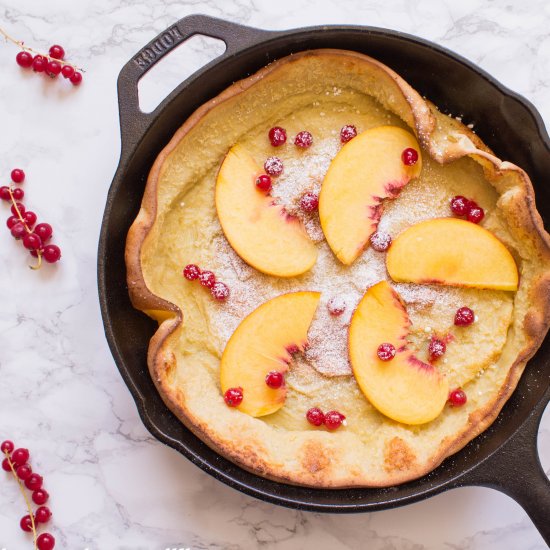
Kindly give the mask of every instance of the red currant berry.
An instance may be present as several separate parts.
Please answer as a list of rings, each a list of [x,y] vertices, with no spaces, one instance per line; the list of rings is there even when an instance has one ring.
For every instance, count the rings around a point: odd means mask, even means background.
[[[37,537],[37,546],[38,550],[53,550],[55,546],[55,538],[51,534],[47,533],[43,533]]]
[[[77,86],[81,84],[83,78],[81,73],[79,72],[74,72],[74,73],[70,78],[70,82],[75,86]]]
[[[53,233],[53,230],[50,224],[46,223],[40,223],[35,227],[34,232],[35,233],[40,237],[43,243],[50,239]]]
[[[340,135],[340,139],[341,143],[347,143],[357,135],[357,130],[355,126],[353,125],[346,125],[341,128]]]
[[[32,498],[35,503],[39,505],[42,505],[46,503],[49,497],[49,493],[45,490],[41,488],[41,489],[34,490],[32,494]]]
[[[300,349],[297,344],[292,344],[286,347],[286,351],[291,355],[293,355],[297,354],[300,350]]]
[[[11,206],[11,211],[14,216],[18,216],[18,213],[22,215],[24,214],[26,210],[24,205],[22,203],[18,202],[16,204]]]
[[[324,423],[326,427],[330,430],[334,430],[340,427],[344,421],[346,416],[337,411],[330,411],[325,414]]]
[[[61,72],[63,77],[67,79],[69,79],[74,75],[75,71],[73,67],[69,65],[64,65]]]
[[[16,470],[17,475],[20,479],[24,481],[29,478],[32,473],[32,469],[28,464],[25,464],[18,466]]]
[[[395,357],[396,351],[395,347],[390,343],[383,343],[379,345],[377,351],[377,355],[380,360],[385,361],[390,361]]]
[[[50,57],[55,58],[53,59],[63,60],[65,55],[65,52],[63,48],[59,45],[54,45],[50,47],[49,52]]]
[[[272,186],[272,182],[270,176],[266,174],[262,174],[256,178],[255,183],[256,187],[260,190],[267,193],[271,190]]]
[[[32,55],[28,52],[26,52],[22,51],[24,52],[20,52],[15,56],[15,60],[20,67],[23,67],[23,69],[28,69],[32,64]]]
[[[315,407],[309,409],[306,414],[306,417],[309,423],[317,427],[323,425],[325,421],[325,416],[321,409]]]
[[[34,233],[27,233],[23,238],[23,245],[26,249],[31,250],[37,250],[42,247],[42,243],[40,237]]]
[[[318,195],[312,192],[308,192],[301,196],[300,202],[300,206],[301,210],[307,213],[311,213],[318,210],[319,202]]]
[[[287,136],[285,129],[278,127],[272,127],[268,133],[269,140],[272,146],[277,147],[282,145],[286,142]]]
[[[29,490],[33,491],[37,490],[41,488],[43,483],[43,477],[36,473],[32,473],[25,481],[25,485]]]
[[[16,61],[19,66],[23,68],[29,68],[32,64],[33,57],[29,52],[25,51],[20,51],[16,56]]]
[[[11,216],[7,219],[6,224],[9,229],[10,229],[17,223],[20,221],[18,217],[16,216]]]
[[[445,354],[446,350],[446,344],[443,340],[433,337],[432,337],[428,347],[428,351],[431,362],[436,360]]]
[[[12,192],[13,198],[17,201],[21,201],[24,197],[24,193],[23,189],[17,188],[16,188],[12,190]]]
[[[467,307],[462,307],[457,310],[455,315],[454,324],[457,326],[469,326],[474,322],[475,318],[473,310]]]
[[[485,214],[483,209],[474,203],[474,206],[470,205],[470,207],[467,214],[467,220],[471,222],[476,224],[480,223],[483,219]]]
[[[22,238],[27,232],[25,227],[23,223],[19,221],[17,221],[11,228],[11,233],[14,238],[18,240]],[[16,219],[19,220],[19,218]]]
[[[467,397],[465,393],[462,389],[458,388],[450,392],[448,400],[453,407],[458,407],[464,405],[467,401]]]
[[[41,506],[36,510],[35,515],[35,520],[39,523],[47,523],[51,517],[52,514],[49,508],[45,506]]]
[[[278,389],[283,385],[284,381],[284,377],[282,373],[278,371],[271,371],[265,376],[265,381],[267,386],[273,389]]]
[[[202,271],[199,276],[198,278],[201,285],[207,288],[211,289],[215,283],[216,281],[215,274],[211,271]]]
[[[47,64],[47,60],[43,57],[39,55],[36,55],[33,60],[32,65],[33,71],[39,73],[43,72],[46,70]]]
[[[415,164],[418,160],[419,156],[417,151],[413,148],[407,148],[403,150],[401,157],[403,163],[407,166],[411,166]]]
[[[467,198],[463,196],[454,196],[450,201],[450,208],[453,214],[460,216],[465,216],[469,209],[469,202]]]
[[[338,296],[333,296],[335,297],[330,298],[327,304],[327,308],[329,312],[332,316],[338,316],[342,314],[346,308],[346,303],[344,299]]]
[[[56,61],[49,61],[46,66],[46,72],[51,78],[55,78],[58,76],[62,69],[61,65]]]
[[[12,461],[16,467],[24,464],[26,464],[29,459],[30,455],[28,450],[25,448],[19,448],[15,450],[14,450],[11,457]]]
[[[267,158],[264,164],[264,168],[267,173],[268,174],[274,177],[276,177],[282,174],[284,168],[282,160],[277,157],[274,156]]]
[[[189,264],[183,269],[183,274],[186,279],[190,281],[198,279],[201,273],[200,269],[197,265],[193,264]],[[37,228],[38,230],[38,225]]]
[[[0,199],[4,200],[5,201],[11,201],[11,197],[9,189],[10,188],[6,186],[2,186],[1,188],[0,186]]]
[[[223,301],[227,299],[230,295],[230,291],[226,284],[222,282],[216,281],[212,286],[210,290],[212,295],[215,299],[219,301]]]
[[[45,246],[42,251],[42,255],[45,261],[49,263],[55,263],[61,259],[61,249],[56,245],[50,244]]]
[[[37,221],[37,217],[35,213],[31,211],[26,211],[24,215],[23,214],[23,218],[27,226],[27,227],[32,228],[36,222]]]
[[[312,145],[313,141],[313,137],[311,133],[307,131],[300,131],[296,136],[294,142],[295,145],[301,148],[308,148]]]
[[[10,454],[14,449],[14,443],[9,440],[5,440],[0,446],[0,452]]]
[[[33,524],[30,515],[25,515],[20,521],[20,526],[23,531],[27,532],[31,532]]]
[[[232,407],[236,407],[242,402],[243,398],[243,390],[240,386],[235,388],[231,388],[226,391],[224,395],[224,400],[227,405]]]
[[[13,182],[19,184],[23,183],[25,178],[25,174],[23,170],[17,168],[12,170],[11,174],[11,178]]]
[[[8,458],[4,458],[2,462],[2,469],[7,472],[11,472],[11,467]]]
[[[388,250],[392,243],[392,239],[390,235],[386,233],[380,232],[374,232],[370,237],[370,243],[373,249],[379,252],[384,252]]]

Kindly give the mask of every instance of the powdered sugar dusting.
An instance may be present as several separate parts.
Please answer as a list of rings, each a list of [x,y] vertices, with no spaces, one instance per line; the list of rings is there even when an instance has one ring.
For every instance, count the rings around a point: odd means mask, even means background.
[[[284,160],[284,171],[274,183],[272,192],[272,196],[284,204],[298,206],[300,197],[307,192],[319,193],[322,181],[329,167],[332,160],[340,148],[339,140],[334,138],[316,139],[310,149],[296,156]]]
[[[449,216],[449,197],[444,185],[436,185],[438,176],[429,162],[424,162],[422,177],[404,186],[400,192],[398,200],[390,200],[384,201],[383,213],[377,229],[378,233],[387,233],[394,240],[400,232],[413,225],[425,220]]]
[[[331,315],[327,307],[327,302],[336,296],[329,290],[322,293],[320,303],[308,334],[310,346],[305,353],[305,359],[311,363],[317,371],[327,376],[351,375],[351,368],[348,360],[347,345],[347,335],[351,316],[361,296],[355,289],[348,289],[335,295],[353,306],[348,308],[339,316]]]
[[[339,150],[341,145],[338,139],[334,138],[315,139],[312,146],[307,150],[294,157],[285,159],[285,170],[274,183],[271,194],[278,203],[285,205],[285,209],[291,214],[297,216],[302,222],[310,238],[317,243],[325,239],[320,226],[318,214],[316,212],[306,213],[300,207],[300,200],[307,192],[318,196],[322,182],[332,160]]]
[[[295,155],[284,156],[284,172],[274,182],[271,196],[291,214],[299,217],[313,241],[317,243],[319,253],[316,265],[307,273],[299,277],[287,279],[264,275],[246,264],[234,251],[225,238],[220,226],[214,241],[215,252],[212,267],[219,279],[227,284],[231,293],[225,302],[212,302],[210,307],[215,308],[209,318],[211,333],[220,352],[245,316],[268,300],[289,292],[308,290],[321,292],[320,303],[309,330],[309,349],[294,360],[306,370],[312,368],[327,376],[348,376],[352,374],[348,358],[347,339],[350,320],[355,308],[367,289],[381,280],[390,280],[385,267],[386,254],[370,247],[350,266],[345,266],[337,260],[324,239],[317,212],[306,213],[299,207],[301,197],[308,192],[317,194],[331,161],[342,146],[337,133],[330,138],[318,139],[315,135],[312,147]],[[408,183],[397,199],[385,201],[378,231],[394,238],[404,229],[422,220],[448,215],[448,195],[431,170],[429,164],[425,162],[422,173],[430,176]],[[404,302],[413,319],[435,311],[449,311],[460,306],[461,289],[442,287],[392,283]],[[342,315],[331,315],[327,305],[331,301],[337,304],[346,304]]]
[[[321,292],[320,304],[310,327],[309,336],[309,347],[302,359],[319,372],[327,376],[352,375],[347,352],[347,332],[352,314],[366,289],[386,277],[384,255],[368,249],[351,267],[343,266],[335,257],[325,242],[320,243],[317,263],[310,272],[299,278],[288,279],[271,277],[257,272],[245,264],[233,250],[221,233],[215,240],[217,264],[215,268],[217,276],[229,286],[231,294],[228,300],[222,305],[216,308],[215,314],[210,317],[212,333],[218,336],[221,351],[243,318],[264,302],[287,292],[294,292],[304,290],[312,290]],[[345,311],[339,316],[330,315],[327,305],[330,299],[345,303]],[[250,277],[250,269],[255,275]]]
[[[461,290],[457,288],[425,285],[398,283],[394,283],[393,286],[407,306],[409,310],[421,311],[433,307],[435,303],[440,308],[445,308],[450,310],[459,307],[461,298]]]
[[[313,213],[309,214],[296,212],[296,216],[300,219],[307,233],[311,240],[315,243],[319,243],[325,239],[324,234],[321,227],[318,213]]]

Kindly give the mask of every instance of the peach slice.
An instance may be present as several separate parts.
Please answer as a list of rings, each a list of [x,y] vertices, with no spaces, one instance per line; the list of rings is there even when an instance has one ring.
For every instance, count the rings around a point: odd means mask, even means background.
[[[490,232],[476,224],[455,218],[441,218],[422,222],[407,229],[397,236],[387,254],[387,269],[393,281],[455,286],[514,291],[518,289],[518,270],[513,257],[506,247]]]
[[[344,145],[332,161],[323,182],[319,198],[319,213],[322,228],[329,246],[340,261],[349,266],[368,245],[369,237],[375,232],[382,213],[382,200],[386,198],[395,198],[403,187],[413,178],[420,174],[422,163],[419,146],[414,136],[401,128],[392,126],[381,126],[364,131]],[[418,152],[418,160],[411,166],[406,165],[402,158],[403,151],[410,148]]]
[[[231,387],[241,387],[243,391],[243,400],[237,409],[255,417],[272,414],[284,405],[287,390],[284,385],[276,390],[271,388],[265,383],[266,375],[271,371],[286,373],[292,360],[292,354],[307,348],[307,334],[320,298],[320,292],[303,291],[284,294],[267,301],[252,312],[241,322],[229,340],[222,356],[220,368],[221,389],[223,394]]]
[[[290,277],[299,275],[307,271],[315,264],[317,257],[317,249],[306,233],[299,219],[288,215],[282,205],[275,205],[272,198],[256,188],[255,180],[262,172],[248,152],[239,145],[235,145],[227,154],[221,166],[217,177],[215,198],[217,213],[225,236],[237,254],[248,264],[264,273],[281,277]]]
[[[369,288],[360,302],[352,317],[349,330],[349,350],[350,360],[354,374],[360,388],[371,404],[383,414],[394,420],[411,425],[422,424],[432,420],[440,414],[448,398],[449,388],[446,378],[433,366],[420,361],[407,346],[407,337],[410,325],[409,318],[399,296],[385,280]],[[395,347],[396,353],[392,360],[386,361],[379,360],[377,350],[381,343],[390,343]]]

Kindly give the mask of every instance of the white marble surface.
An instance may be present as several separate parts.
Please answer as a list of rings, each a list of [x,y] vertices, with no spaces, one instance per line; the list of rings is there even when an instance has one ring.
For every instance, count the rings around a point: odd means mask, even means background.
[[[301,513],[268,505],[242,495],[207,476],[181,456],[153,439],[142,425],[133,402],[116,369],[104,339],[96,289],[96,248],[105,198],[120,155],[115,80],[121,67],[140,47],[183,15],[203,12],[271,30],[315,24],[350,23],[387,27],[415,34],[451,48],[472,60],[536,104],[547,124],[550,120],[550,4],[544,0],[526,2],[469,0],[412,1],[408,0],[277,0],[204,1],[114,0],[1,0],[0,25],[29,44],[45,49],[54,41],[63,44],[73,60],[88,68],[80,90],[21,71],[14,63],[16,48],[0,43],[0,181],[6,182],[12,167],[19,166],[27,171],[27,202],[43,220],[51,222],[64,253],[61,265],[35,273],[26,268],[27,256],[4,228],[0,233],[0,440],[9,437],[32,450],[34,468],[44,474],[54,516],[52,527],[60,549],[163,549],[169,547],[249,549],[253,548],[410,550],[431,549],[543,549],[545,544],[519,505],[504,495],[488,489],[468,488],[454,491],[405,508],[371,514],[344,516]],[[0,548],[15,550],[33,547],[17,525],[25,507],[14,483],[2,474],[0,478]],[[550,415],[547,410],[538,438],[544,467],[550,470]],[[173,66],[163,71],[161,81],[176,83],[180,71]],[[195,59],[205,59],[199,42]],[[151,94],[159,91],[155,85],[147,87]]]

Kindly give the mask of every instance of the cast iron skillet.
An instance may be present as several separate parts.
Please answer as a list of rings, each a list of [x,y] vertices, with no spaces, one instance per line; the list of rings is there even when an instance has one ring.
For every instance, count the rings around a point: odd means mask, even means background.
[[[135,400],[143,422],[155,437],[177,450],[205,471],[232,487],[266,501],[298,509],[322,512],[356,512],[386,509],[414,502],[455,487],[477,485],[495,488],[512,496],[526,511],[550,546],[550,483],[541,466],[536,448],[537,432],[541,417],[550,397],[550,336],[530,362],[515,392],[493,425],[483,434],[427,476],[400,486],[386,489],[321,490],[292,486],[263,479],[243,470],[215,453],[182,425],[163,403],[150,378],[146,362],[147,346],[157,324],[132,307],[127,292],[124,253],[126,234],[139,209],[147,176],[154,160],[178,128],[195,109],[235,81],[247,76],[276,59],[298,51],[317,48],[339,48],[360,51],[386,63],[443,110],[464,115],[465,122],[475,122],[476,131],[499,157],[512,161],[525,169],[533,180],[539,210],[548,228],[550,224],[550,187],[546,184],[550,170],[550,142],[539,114],[532,105],[500,84],[483,71],[462,58],[436,45],[405,34],[376,28],[355,26],[328,26],[271,32],[255,29],[200,15],[193,15],[183,19],[159,35],[122,68],[118,81],[122,148],[120,162],[108,195],[99,245],[98,268],[100,302],[107,339],[118,367]],[[227,48],[224,54],[185,80],[149,115],[139,110],[137,85],[139,80],[155,63],[172,49],[196,33],[224,40]]]

